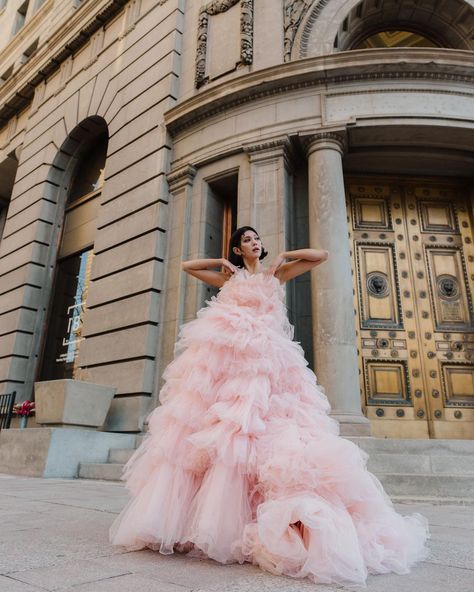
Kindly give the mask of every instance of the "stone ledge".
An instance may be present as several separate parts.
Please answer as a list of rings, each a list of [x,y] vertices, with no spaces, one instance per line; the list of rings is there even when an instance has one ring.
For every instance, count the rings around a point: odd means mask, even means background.
[[[165,123],[172,136],[210,116],[226,111],[259,98],[288,92],[289,90],[311,86],[334,84],[368,80],[395,80],[400,84],[404,80],[420,82],[424,79],[439,82],[451,82],[455,79],[471,82],[474,76],[472,52],[463,50],[424,49],[402,48],[401,49],[353,50],[327,55],[302,59],[259,70],[243,76],[209,86],[206,90],[180,102],[165,114]]]
[[[76,478],[79,462],[106,462],[111,448],[133,448],[135,444],[135,434],[121,434],[69,428],[30,428],[1,430],[0,435],[0,473],[36,477],[59,478]]]

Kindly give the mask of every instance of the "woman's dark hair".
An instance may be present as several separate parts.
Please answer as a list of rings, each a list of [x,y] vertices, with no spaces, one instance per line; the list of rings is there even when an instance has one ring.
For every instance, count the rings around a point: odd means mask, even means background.
[[[238,267],[245,268],[243,258],[241,255],[237,255],[234,251],[234,247],[241,248],[241,239],[245,232],[251,231],[258,235],[257,231],[253,228],[249,226],[244,226],[235,230],[231,236],[229,243],[228,256],[228,260],[234,265]],[[262,246],[262,251],[259,260],[264,259],[268,253]]]

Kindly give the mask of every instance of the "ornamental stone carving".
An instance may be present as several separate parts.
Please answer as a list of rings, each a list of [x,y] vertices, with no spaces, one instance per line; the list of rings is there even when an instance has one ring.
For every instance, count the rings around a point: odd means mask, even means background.
[[[299,26],[314,0],[285,0],[284,5],[284,61],[287,62],[291,60],[291,54],[296,34]]]
[[[346,133],[343,131],[322,131],[311,135],[302,137],[302,143],[307,155],[316,150],[323,149],[331,149],[339,151],[342,155],[347,149],[347,142]]]
[[[237,64],[248,65],[252,63],[253,59],[253,20],[254,0],[214,0],[201,9],[198,20],[197,50],[196,61],[195,86],[198,88],[207,81],[206,76],[206,65],[209,17],[218,14],[225,12],[240,2],[241,11],[240,22],[240,62]]]

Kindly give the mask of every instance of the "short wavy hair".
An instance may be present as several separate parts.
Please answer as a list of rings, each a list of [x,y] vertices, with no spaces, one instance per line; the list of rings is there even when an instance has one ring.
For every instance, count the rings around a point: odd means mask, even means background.
[[[241,239],[245,232],[250,230],[251,231],[258,235],[258,233],[253,227],[247,226],[243,226],[236,229],[231,236],[229,243],[228,256],[228,260],[234,265],[241,268],[245,268],[243,257],[234,253],[234,247],[241,248]],[[262,244],[262,251],[259,260],[263,259],[267,256],[268,252],[264,249]]]

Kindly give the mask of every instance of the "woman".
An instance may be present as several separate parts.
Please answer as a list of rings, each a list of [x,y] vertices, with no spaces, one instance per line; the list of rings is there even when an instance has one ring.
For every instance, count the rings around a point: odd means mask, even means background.
[[[305,249],[281,253],[265,271],[260,262],[267,254],[255,229],[245,226],[235,231],[230,240],[229,259],[190,260],[181,266],[187,273],[221,290],[194,319],[182,328],[173,361],[164,372],[165,384],[160,395],[161,405],[149,417],[149,434],[126,466],[124,476],[133,498],[111,528],[111,542],[133,549],[149,547],[165,554],[192,550],[224,563],[250,561],[273,573],[309,578],[320,583],[364,583],[368,573],[407,573],[412,564],[426,557],[427,520],[418,515],[403,517],[396,513],[378,480],[365,469],[366,455],[355,444],[338,436],[338,423],[328,416],[329,404],[304,358],[302,348],[292,340],[292,328],[285,313],[283,283],[327,260],[327,251]]]

